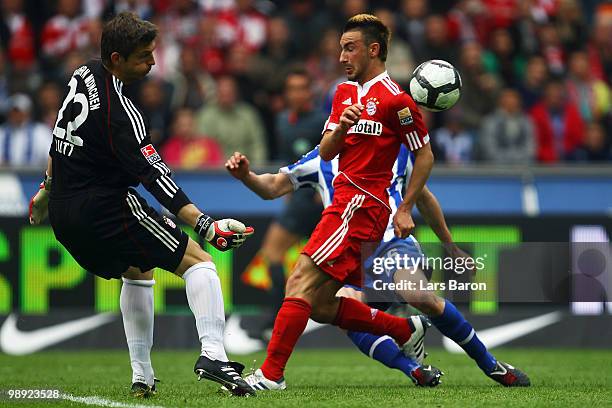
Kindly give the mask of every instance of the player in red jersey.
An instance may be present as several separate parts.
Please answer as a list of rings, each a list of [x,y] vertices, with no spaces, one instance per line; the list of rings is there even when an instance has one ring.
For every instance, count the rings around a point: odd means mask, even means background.
[[[376,16],[362,14],[351,17],[344,28],[340,43],[341,47],[340,62],[345,68],[349,81],[339,85],[336,91],[330,116],[324,127],[320,150],[321,159],[329,161],[339,153],[339,173],[333,184],[335,191],[332,204],[322,213],[322,218],[299,258],[286,286],[286,297],[276,319],[266,358],[261,368],[245,379],[255,390],[285,389],[284,372],[286,363],[309,318],[322,323],[331,323],[343,329],[390,335],[402,348],[409,349],[423,336],[425,323],[420,318],[408,319],[399,318],[371,308],[355,299],[335,297],[336,292],[344,283],[360,285],[361,244],[365,242],[378,242],[382,239],[390,212],[386,190],[391,182],[393,164],[398,154],[401,143],[405,143],[414,154],[416,159],[404,199],[394,218],[396,236],[404,238],[414,229],[411,210],[431,171],[433,159],[426,128],[416,104],[386,73],[385,64],[390,34],[388,29]]]

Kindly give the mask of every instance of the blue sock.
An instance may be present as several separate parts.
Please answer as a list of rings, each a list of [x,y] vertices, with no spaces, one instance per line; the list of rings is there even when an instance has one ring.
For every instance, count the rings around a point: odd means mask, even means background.
[[[459,345],[471,358],[475,360],[478,366],[487,373],[491,372],[496,366],[496,360],[487,350],[485,345],[481,342],[472,326],[463,316],[450,301],[445,300],[445,306],[442,315],[435,317],[430,316],[430,320],[443,335],[449,338]]]
[[[348,331],[347,334],[351,340],[365,355],[378,361],[390,368],[398,369],[408,376],[410,376],[410,373],[420,365],[416,361],[404,355],[395,342],[388,336],[382,336],[374,335],[369,333]]]

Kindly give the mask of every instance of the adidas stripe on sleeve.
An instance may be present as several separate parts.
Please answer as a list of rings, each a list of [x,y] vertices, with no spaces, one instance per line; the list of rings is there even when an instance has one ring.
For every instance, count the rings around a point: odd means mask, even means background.
[[[112,147],[113,151],[126,170],[133,174],[156,199],[173,214],[177,214],[182,207],[190,203],[190,201],[182,190],[171,178],[171,171],[163,161],[150,139],[142,115],[130,99],[123,94],[123,83],[113,76],[114,97],[118,102],[114,106],[121,110],[114,115],[111,130]]]

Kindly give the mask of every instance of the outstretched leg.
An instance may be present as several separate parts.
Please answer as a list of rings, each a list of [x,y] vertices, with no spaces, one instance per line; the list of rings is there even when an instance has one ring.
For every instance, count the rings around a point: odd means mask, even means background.
[[[402,298],[428,316],[433,324],[442,334],[455,342],[471,357],[485,374],[496,381],[506,386],[526,386],[530,384],[528,377],[521,371],[505,363],[496,360],[479,338],[474,329],[452,302],[439,297],[429,290],[404,290],[398,292]],[[398,270],[394,277],[395,282],[406,281],[417,282],[416,288],[427,286],[421,285],[419,281],[427,282],[421,270],[417,269],[415,273],[409,270]]]
[[[248,381],[258,387],[281,389],[285,388],[283,375],[286,364],[310,316],[317,322],[333,324],[347,330],[370,332],[374,334],[386,334],[402,345],[409,340],[414,329],[410,325],[410,321],[381,312],[353,299],[334,297],[341,285],[317,267],[307,255],[301,255],[292,274],[287,283],[287,296],[277,316],[269,345],[267,357],[262,366]]]
[[[195,241],[189,239],[184,257],[175,273],[185,280],[186,294],[189,306],[195,318],[198,335],[201,345],[201,354],[195,365],[194,371],[199,379],[204,378],[220,383],[233,393],[237,395],[254,394],[252,388],[246,384],[240,375],[241,368],[233,362],[229,362],[223,344],[223,335],[225,324],[224,305],[220,282],[215,266],[210,255],[201,249]]]

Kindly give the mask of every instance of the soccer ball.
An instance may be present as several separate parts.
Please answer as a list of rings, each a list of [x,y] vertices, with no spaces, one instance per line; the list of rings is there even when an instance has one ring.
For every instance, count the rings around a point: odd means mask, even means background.
[[[461,93],[461,79],[459,74],[452,64],[442,60],[430,60],[423,63],[416,68],[410,81],[410,93],[415,102],[427,110],[437,112],[449,109],[459,100]]]

